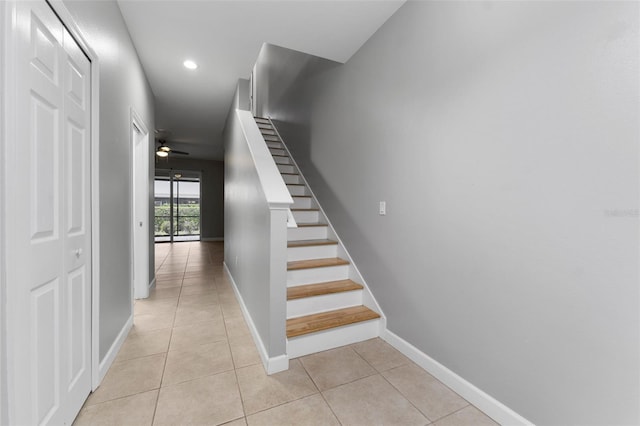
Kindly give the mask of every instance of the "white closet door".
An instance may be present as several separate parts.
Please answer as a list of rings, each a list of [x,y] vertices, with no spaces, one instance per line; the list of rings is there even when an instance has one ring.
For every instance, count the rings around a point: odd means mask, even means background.
[[[8,332],[12,381],[10,385],[11,422],[15,424],[71,424],[91,389],[91,274],[90,169],[90,63],[45,1],[17,1],[16,6],[16,26],[13,30],[13,49],[10,58],[14,63],[15,111],[15,139],[8,141],[7,165],[9,245],[7,272],[7,288],[10,307]]]

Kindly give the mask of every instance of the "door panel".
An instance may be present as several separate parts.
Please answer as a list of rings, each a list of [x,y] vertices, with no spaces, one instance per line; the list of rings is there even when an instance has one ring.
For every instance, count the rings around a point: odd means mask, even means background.
[[[8,315],[11,387],[9,393],[12,424],[71,424],[91,389],[90,350],[91,295],[90,148],[90,63],[45,1],[16,1],[15,8],[14,46],[9,60],[14,62],[15,72],[12,82],[15,92],[15,138],[7,141],[10,155],[7,159],[8,245],[13,248],[7,255],[7,298],[11,309]]]

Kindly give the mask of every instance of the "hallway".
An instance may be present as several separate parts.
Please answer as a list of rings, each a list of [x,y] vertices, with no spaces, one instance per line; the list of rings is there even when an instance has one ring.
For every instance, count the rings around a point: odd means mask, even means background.
[[[223,243],[188,242],[172,244],[156,244],[156,288],[148,299],[135,302],[134,326],[100,388],[90,396],[74,424],[79,425],[168,425],[187,424],[210,425],[370,425],[375,424],[398,425],[496,425],[493,421],[382,340],[375,339],[292,360],[288,371],[267,377],[231,286],[223,272]]]

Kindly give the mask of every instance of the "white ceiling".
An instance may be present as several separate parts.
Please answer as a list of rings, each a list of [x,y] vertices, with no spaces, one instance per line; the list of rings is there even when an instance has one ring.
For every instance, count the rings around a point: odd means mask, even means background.
[[[252,0],[221,1],[217,0],[186,1],[182,0],[117,0],[156,99],[156,128],[172,131],[169,145],[176,149],[190,152],[192,158],[222,159],[221,134],[238,78],[248,79],[262,44],[266,42],[345,63],[402,4],[405,0]],[[194,71],[187,70],[182,64],[186,58],[195,60],[200,67]]]

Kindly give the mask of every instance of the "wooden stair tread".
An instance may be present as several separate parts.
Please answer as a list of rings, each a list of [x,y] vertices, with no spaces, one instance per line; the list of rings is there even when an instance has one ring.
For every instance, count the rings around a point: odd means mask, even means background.
[[[343,292],[359,290],[363,289],[363,286],[348,279],[347,280],[343,280],[327,282],[289,287],[287,290],[287,300],[291,300],[303,298]]]
[[[284,175],[296,175],[297,177],[298,173],[297,173],[282,172],[279,174]]]
[[[328,239],[316,239],[314,240],[296,240],[288,241],[288,247],[306,247],[311,246],[332,245],[337,245],[338,243],[337,241]]]
[[[380,318],[380,315],[364,306],[356,306],[352,307],[305,316],[296,318],[288,319],[286,329],[288,339],[289,338],[351,324],[374,319]]]
[[[327,258],[313,259],[294,261],[287,262],[287,270],[298,270],[315,268],[348,265],[349,261],[336,257],[334,258]]]
[[[291,195],[292,198],[312,198],[311,195]]]

